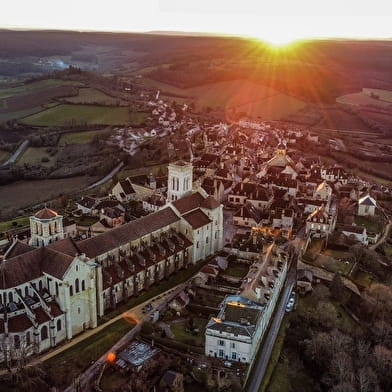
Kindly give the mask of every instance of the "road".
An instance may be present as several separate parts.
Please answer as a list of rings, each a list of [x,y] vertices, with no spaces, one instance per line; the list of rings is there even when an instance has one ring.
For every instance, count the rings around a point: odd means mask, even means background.
[[[124,163],[122,162],[118,164],[113,170],[100,180],[92,184],[85,189],[87,190],[91,189],[106,182],[112,178],[124,165]]]
[[[253,367],[251,377],[248,382],[247,387],[247,392],[258,392],[268,366],[271,354],[276,341],[285,312],[287,302],[295,284],[296,278],[296,268],[294,264],[288,273],[284,288],[282,294],[280,303],[276,307],[274,318],[271,324],[264,341],[262,349]]]
[[[389,219],[387,226],[386,226],[383,234],[378,241],[374,244],[370,246],[369,245],[369,249],[374,250],[387,239],[391,228],[392,223],[392,219]]]
[[[26,139],[17,149],[9,159],[0,166],[5,166],[14,163],[19,156],[27,147],[29,143],[28,139],[27,141]]]

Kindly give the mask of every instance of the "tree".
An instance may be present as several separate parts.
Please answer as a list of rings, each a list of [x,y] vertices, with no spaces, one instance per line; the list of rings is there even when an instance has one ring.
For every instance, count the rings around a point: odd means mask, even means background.
[[[338,301],[342,301],[344,296],[345,288],[340,272],[336,272],[332,280],[329,288],[330,288],[331,297],[336,300]]]

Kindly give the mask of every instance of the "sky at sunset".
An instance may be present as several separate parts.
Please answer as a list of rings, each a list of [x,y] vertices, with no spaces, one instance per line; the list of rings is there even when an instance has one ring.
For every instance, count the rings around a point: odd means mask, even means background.
[[[239,1],[225,0],[113,0],[109,1],[97,0],[70,0],[66,1],[44,0],[13,0],[4,5],[0,13],[0,28],[39,28],[120,31],[171,31],[204,32],[235,34],[257,37],[276,43],[289,41],[301,38],[326,37],[370,38],[392,38],[392,0],[330,0],[326,1],[314,0],[243,0]]]

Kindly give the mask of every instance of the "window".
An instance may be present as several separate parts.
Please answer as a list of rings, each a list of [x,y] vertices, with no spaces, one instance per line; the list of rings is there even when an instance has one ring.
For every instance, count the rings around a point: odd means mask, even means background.
[[[10,292],[8,293],[9,301],[9,302],[13,302],[13,296],[12,292]]]
[[[19,335],[14,335],[14,343],[15,349],[19,349],[20,347],[20,339]]]
[[[41,329],[41,341],[46,340],[48,337],[48,330],[47,326],[43,326]]]
[[[231,348],[235,348],[235,343],[233,341],[231,344]]]
[[[40,279],[39,284],[39,290],[42,291],[43,287],[42,281]]]
[[[78,271],[78,265],[76,265],[76,271]]]
[[[78,314],[80,314],[81,310],[79,306],[78,310]]]
[[[70,285],[70,290],[69,288],[70,292],[70,296],[73,296],[73,287],[74,286]]]
[[[225,341],[223,340],[218,340],[218,345],[221,346],[225,346]]]
[[[233,359],[231,360],[236,360],[237,359],[236,352],[232,352],[231,358]]]
[[[199,248],[199,241],[197,241],[196,246],[196,248]]]
[[[207,245],[209,240],[207,236],[206,238],[206,244],[207,242]]]
[[[57,281],[55,284],[56,297],[57,296],[59,296],[59,286]]]
[[[83,292],[85,289],[85,282],[86,281],[82,280],[82,286],[81,284],[82,290]]]
[[[75,281],[75,292],[78,293],[79,291],[79,281],[78,277]]]
[[[224,357],[224,350],[220,349],[218,352],[218,356],[221,358]]]
[[[61,331],[62,327],[61,322],[61,320],[57,320],[57,331]]]
[[[25,286],[25,296],[28,296],[29,292],[28,291],[28,286]]]

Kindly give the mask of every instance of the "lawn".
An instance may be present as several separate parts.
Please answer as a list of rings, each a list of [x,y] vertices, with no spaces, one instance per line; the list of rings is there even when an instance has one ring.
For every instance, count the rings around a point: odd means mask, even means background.
[[[142,112],[129,112],[127,107],[109,107],[93,105],[80,105],[62,104],[27,117],[21,120],[23,123],[34,126],[65,126],[85,124],[123,125],[130,125],[137,126],[142,124],[146,117],[146,113]]]
[[[200,331],[194,335],[191,331],[187,330],[188,328],[188,322],[187,320],[179,322],[170,323],[170,327],[175,336],[175,340],[186,344],[190,344],[195,346],[204,347],[205,340],[204,335],[205,330],[208,320],[201,318],[194,318],[194,328],[196,328]]]
[[[367,232],[381,232],[383,227],[383,222],[381,222],[381,218],[377,219],[376,215],[374,218],[362,216],[357,216],[355,219],[355,223],[360,226],[365,226]]]
[[[340,103],[344,104],[357,106],[364,105],[372,105],[377,106],[383,108],[387,108],[390,104],[391,106],[391,102],[388,102],[370,97],[369,95],[362,92],[358,92],[360,93],[354,93],[341,96],[336,99],[337,102]],[[390,97],[391,92],[388,96]]]
[[[59,143],[60,146],[68,144],[84,144],[89,143],[93,140],[96,135],[100,133],[106,131],[104,130],[99,130],[95,131],[73,132],[62,134],[60,138]]]
[[[0,163],[5,162],[11,155],[8,151],[0,150]]]
[[[91,362],[96,360],[104,354],[122,337],[134,326],[123,319],[120,319],[96,334],[88,338],[50,359],[44,362],[44,368],[59,387],[64,387],[70,384],[74,377],[78,375],[89,366]]]
[[[9,221],[0,222],[0,232],[4,232],[15,228],[17,227],[28,226],[29,224],[29,216],[24,216],[26,217],[21,217],[13,219]]]
[[[99,217],[89,216],[83,216],[79,218],[75,217],[73,217],[73,219],[77,225],[84,226],[90,226],[94,224],[98,221],[99,221]]]
[[[375,281],[376,281],[373,276],[368,273],[358,270],[355,274],[353,278],[354,283],[355,283],[359,286],[364,287],[368,287]]]
[[[17,164],[20,165],[28,164],[35,165],[41,165],[46,167],[50,167],[54,165],[56,158],[51,156],[47,151],[48,147],[28,147],[18,159]],[[47,162],[42,162],[42,158],[46,158],[50,160]]]
[[[122,105],[126,105],[127,103],[119,98],[112,97],[99,90],[92,88],[80,88],[77,96],[65,98],[65,101],[78,104],[92,104],[111,105],[115,105],[119,104]]]
[[[343,258],[342,261],[336,259],[332,256],[325,253],[321,254],[307,251],[303,257],[303,261],[305,262],[324,269],[331,272],[335,272],[340,271],[343,275],[347,275],[351,268],[353,263],[349,257],[348,258],[349,254],[347,252],[347,258]],[[326,251],[329,252],[335,252],[333,251]],[[348,261],[348,263],[345,262]]]
[[[270,357],[268,366],[265,373],[263,381],[259,389],[259,392],[266,392],[264,391],[273,392],[284,392],[289,391],[289,381],[286,374],[281,372],[279,368],[283,366],[279,361],[285,338],[287,330],[289,326],[289,322],[287,317],[285,317],[282,322],[273,350]],[[287,363],[286,365],[286,372],[287,370]]]
[[[238,263],[230,263],[229,266],[224,272],[225,275],[229,275],[235,277],[241,278],[245,277],[249,270],[249,266],[247,265],[242,264]]]

